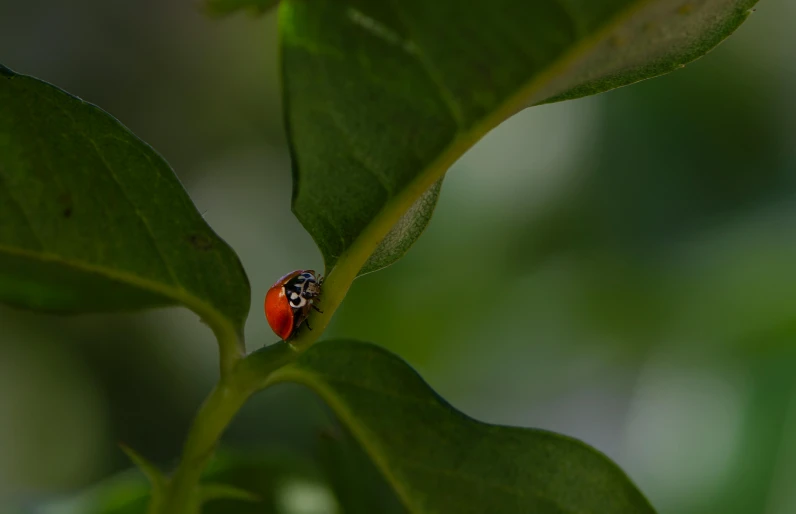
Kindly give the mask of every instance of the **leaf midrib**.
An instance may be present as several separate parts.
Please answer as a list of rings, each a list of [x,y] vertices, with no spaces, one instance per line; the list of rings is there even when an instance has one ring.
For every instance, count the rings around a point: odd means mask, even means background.
[[[273,372],[262,385],[262,390],[278,383],[288,382],[304,385],[320,396],[353,435],[383,475],[407,510],[413,514],[432,514],[432,511],[427,511],[416,505],[405,485],[392,471],[392,467],[367,430],[323,380],[324,376],[289,364]],[[483,481],[475,477],[458,472],[426,465],[409,459],[399,458],[406,465],[448,475],[462,480],[469,481],[518,497],[528,496],[524,490]],[[579,514],[555,499],[536,492],[530,492],[531,495],[557,506],[562,513]],[[467,416],[462,416],[468,422],[483,424]],[[440,408],[453,408],[449,406],[439,405]],[[378,392],[367,387],[371,391]]]
[[[414,58],[434,85],[440,98],[457,127],[457,134],[463,132],[464,120],[464,116],[461,104],[457,102],[449,88],[444,83],[441,79],[438,70],[426,56],[420,45],[415,44]],[[403,25],[410,40],[414,41],[411,26],[399,5],[399,0],[387,0],[399,21]]]
[[[325,282],[324,313],[311,313],[311,323],[321,329],[313,332],[306,331],[293,341],[296,348],[307,349],[321,334],[362,268],[384,238],[416,200],[447,172],[450,167],[470,148],[486,134],[505,120],[528,105],[529,98],[583,57],[612,31],[650,4],[658,0],[640,0],[623,10],[588,37],[584,38],[525,84],[489,114],[476,123],[468,130],[457,130],[452,140],[442,152],[396,195],[386,202],[378,213],[353,242],[337,259]],[[438,94],[445,96],[445,90],[438,90]]]
[[[182,291],[180,282],[173,268],[166,258],[154,234],[147,218],[129,196],[113,168],[108,161],[94,138],[84,131],[71,113],[60,103],[55,101],[47,95],[37,91],[36,96],[40,101],[44,101],[59,111],[71,121],[75,133],[79,135],[88,142],[107,172],[109,176],[121,195],[129,205],[142,225],[161,263],[177,288]],[[76,99],[84,105],[91,109],[98,110],[103,114],[105,113],[96,106],[77,97],[63,91],[55,86],[50,86],[58,91]],[[19,202],[18,207],[23,213],[36,239],[41,240],[33,230],[30,220]],[[129,142],[116,137],[111,138],[132,147]],[[28,110],[31,115],[28,120],[33,120],[33,110],[29,103]],[[108,114],[112,121],[121,125],[114,117]],[[143,152],[148,161],[153,164],[149,155]],[[42,250],[47,251],[46,246],[42,243]],[[25,79],[30,79],[22,75],[16,75]],[[34,133],[38,134],[33,126]]]
[[[568,51],[537,74],[489,114],[473,124],[469,130],[458,129],[451,142],[434,161],[416,176],[408,186],[387,202],[380,212],[362,233],[367,232],[369,227],[387,221],[387,227],[380,230],[385,236],[401,216],[431,185],[442,177],[456,160],[494,128],[527,105],[527,99],[575,63],[616,27],[626,21],[648,4],[651,4],[657,0],[638,0],[633,6],[625,9],[604,25],[591,36],[583,38]],[[450,96],[449,92],[430,72],[429,64],[418,56],[417,60],[428,74],[452,116],[456,119],[447,100]],[[345,259],[362,236],[360,236],[340,257],[338,261]],[[390,216],[391,212],[400,213],[391,215],[390,220],[382,220],[383,217]],[[376,245],[382,240],[377,237]]]
[[[71,121],[73,127],[78,127],[77,133],[92,147],[111,179],[134,212],[137,220],[142,224],[147,237],[173,284],[168,284],[144,278],[139,275],[89,263],[84,261],[67,259],[49,250],[37,232],[21,202],[7,189],[9,197],[24,219],[33,238],[41,248],[37,250],[28,250],[0,244],[0,253],[18,256],[43,262],[55,263],[65,267],[97,275],[113,281],[135,287],[167,298],[192,310],[211,328],[218,340],[222,372],[230,368],[244,352],[242,326],[238,326],[235,320],[227,316],[224,312],[185,289],[173,267],[169,262],[157,240],[148,219],[126,192],[115,171],[106,158],[95,138],[81,130],[72,113],[48,96],[37,92],[35,99],[45,102],[59,111]],[[97,106],[53,85],[13,71],[0,64],[0,69],[9,72],[8,80],[37,81],[103,115],[125,132],[130,131],[117,119]],[[150,153],[140,148],[131,141],[108,134],[112,138],[140,152],[153,167],[158,167]],[[130,133],[131,137],[152,152],[156,153],[153,148]]]
[[[127,285],[133,286],[165,297],[174,300],[176,304],[184,305],[197,314],[211,327],[221,342],[223,336],[226,341],[238,339],[237,331],[233,324],[229,322],[225,315],[211,305],[191,294],[177,283],[177,288],[147,279],[133,273],[124,272],[80,261],[68,259],[50,252],[37,252],[0,245],[0,252],[8,255],[27,258],[41,262],[58,264],[68,268],[101,276],[107,279]]]

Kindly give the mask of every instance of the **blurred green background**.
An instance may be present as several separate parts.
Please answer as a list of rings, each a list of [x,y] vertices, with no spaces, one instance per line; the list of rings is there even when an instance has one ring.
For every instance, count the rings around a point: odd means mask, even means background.
[[[525,110],[493,131],[450,169],[431,227],[404,259],[388,269],[358,279],[327,334],[373,341],[403,356],[442,395],[467,414],[489,422],[550,429],[581,438],[618,461],[662,513],[791,514],[796,511],[796,96],[796,60],[792,57],[796,4],[787,0],[765,0],[738,33],[705,58],[673,74],[591,98]],[[282,274],[296,268],[323,269],[319,252],[290,211],[290,163],[281,123],[274,15],[210,20],[192,2],[4,1],[0,1],[0,62],[17,71],[47,80],[109,111],[167,158],[212,227],[239,253],[251,280],[253,306],[246,334],[250,350],[275,341],[260,308],[266,289]],[[125,315],[61,317],[38,315],[0,307],[0,511],[59,500],[129,466],[116,442],[124,442],[165,467],[175,460],[194,411],[217,377],[216,347],[211,332],[184,308]],[[231,448],[277,448],[314,459],[313,436],[329,417],[313,396],[297,387],[278,387],[260,394],[243,410],[224,439]],[[283,513],[328,512],[330,499],[322,487],[306,483],[285,493]]]

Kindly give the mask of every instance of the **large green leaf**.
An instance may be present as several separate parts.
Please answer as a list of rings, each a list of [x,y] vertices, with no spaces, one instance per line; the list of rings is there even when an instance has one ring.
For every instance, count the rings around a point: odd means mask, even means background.
[[[377,346],[349,341],[317,343],[292,363],[272,373],[263,385],[285,382],[296,382],[311,388],[324,399],[372,460],[410,513],[477,513],[492,512],[544,514],[548,513],[613,514],[654,512],[648,502],[619,468],[603,455],[579,441],[546,431],[491,425],[470,418],[448,405],[403,361]]]
[[[283,0],[279,6],[287,126],[294,159],[294,212],[322,249],[328,271],[346,259],[346,275],[374,271],[399,259],[424,229],[436,202],[438,184],[448,167],[470,146],[501,121],[526,106],[590,95],[672,71],[708,52],[742,23],[757,0],[475,0],[465,3],[453,0]]]
[[[233,335],[241,330],[248,312],[250,297],[248,281],[236,254],[207,225],[165,160],[106,112],[53,86],[33,78],[17,74],[0,65],[0,301],[22,307],[54,312],[85,312],[135,309],[182,303],[200,314],[216,331]]]
[[[395,493],[358,442],[353,437],[348,429],[340,424],[339,420],[335,419],[319,433],[316,455],[318,462],[325,474],[326,480],[334,492],[344,514],[405,514],[407,510],[398,499]]]

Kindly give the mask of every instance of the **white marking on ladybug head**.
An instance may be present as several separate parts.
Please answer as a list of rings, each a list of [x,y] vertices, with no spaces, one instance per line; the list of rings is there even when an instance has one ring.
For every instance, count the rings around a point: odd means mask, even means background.
[[[300,308],[306,305],[307,299],[303,296],[292,291],[289,296],[289,300],[291,307],[296,308]]]

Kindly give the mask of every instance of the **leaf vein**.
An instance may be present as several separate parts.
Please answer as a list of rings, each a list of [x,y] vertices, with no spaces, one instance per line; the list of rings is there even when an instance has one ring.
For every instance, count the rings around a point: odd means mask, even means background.
[[[372,164],[368,163],[354,140],[355,138],[344,128],[335,109],[329,109],[327,113],[340,134],[341,138],[351,151],[350,155],[361,165],[363,170],[374,177],[381,188],[386,192],[388,197],[393,197],[393,190],[386,176],[375,169]]]
[[[178,289],[183,290],[182,284],[177,278],[173,269],[167,261],[159,245],[145,216],[141,213],[136,205],[128,195],[112,168],[107,161],[94,139],[79,129],[79,125],[71,114],[61,105],[44,95],[40,95],[40,97],[61,111],[72,123],[77,129],[75,132],[80,135],[90,144],[105,167],[109,175],[118,188],[121,194],[130,205],[143,225],[156,253],[162,262],[167,272],[174,282]],[[81,99],[80,101],[92,107],[94,106],[89,104]]]
[[[41,251],[45,249],[44,242],[34,229],[33,225],[27,213],[23,208],[21,202],[13,196],[8,188],[5,188],[9,198],[11,199],[11,203],[15,206],[22,216],[28,226],[30,234],[31,234],[40,247]],[[4,184],[2,175],[0,175],[0,184]]]
[[[437,402],[430,400],[423,400],[410,396],[405,395],[372,387],[371,385],[356,381],[322,373],[312,370],[313,374],[331,383],[336,383],[353,387],[365,391],[415,404],[428,405],[436,405]]]
[[[578,514],[578,511],[573,510],[564,505],[559,501],[551,497],[532,490],[526,491],[522,489],[488,481],[483,480],[478,476],[465,473],[458,469],[452,468],[442,468],[428,465],[420,461],[410,459],[397,453],[392,457],[407,466],[431,472],[449,476],[456,479],[473,483],[508,494],[522,498],[529,496],[533,496],[558,507],[562,513],[567,513]]]
[[[445,84],[439,71],[429,58],[425,55],[421,48],[420,44],[415,42],[412,46],[413,54],[423,70],[436,88],[441,99],[457,127],[457,132],[462,132],[466,126],[464,113],[461,105],[456,99],[452,92]],[[399,3],[395,0],[387,0],[396,16],[402,23],[411,41],[418,41],[411,36],[411,30],[409,20],[399,7]]]
[[[95,150],[100,160],[103,164],[124,198],[130,205],[145,228],[145,230],[152,243],[154,249],[174,283],[179,289],[183,288],[172,267],[167,260],[154,235],[148,221],[129,196],[110,165],[107,161],[94,139],[84,134],[80,134],[87,139]]]

